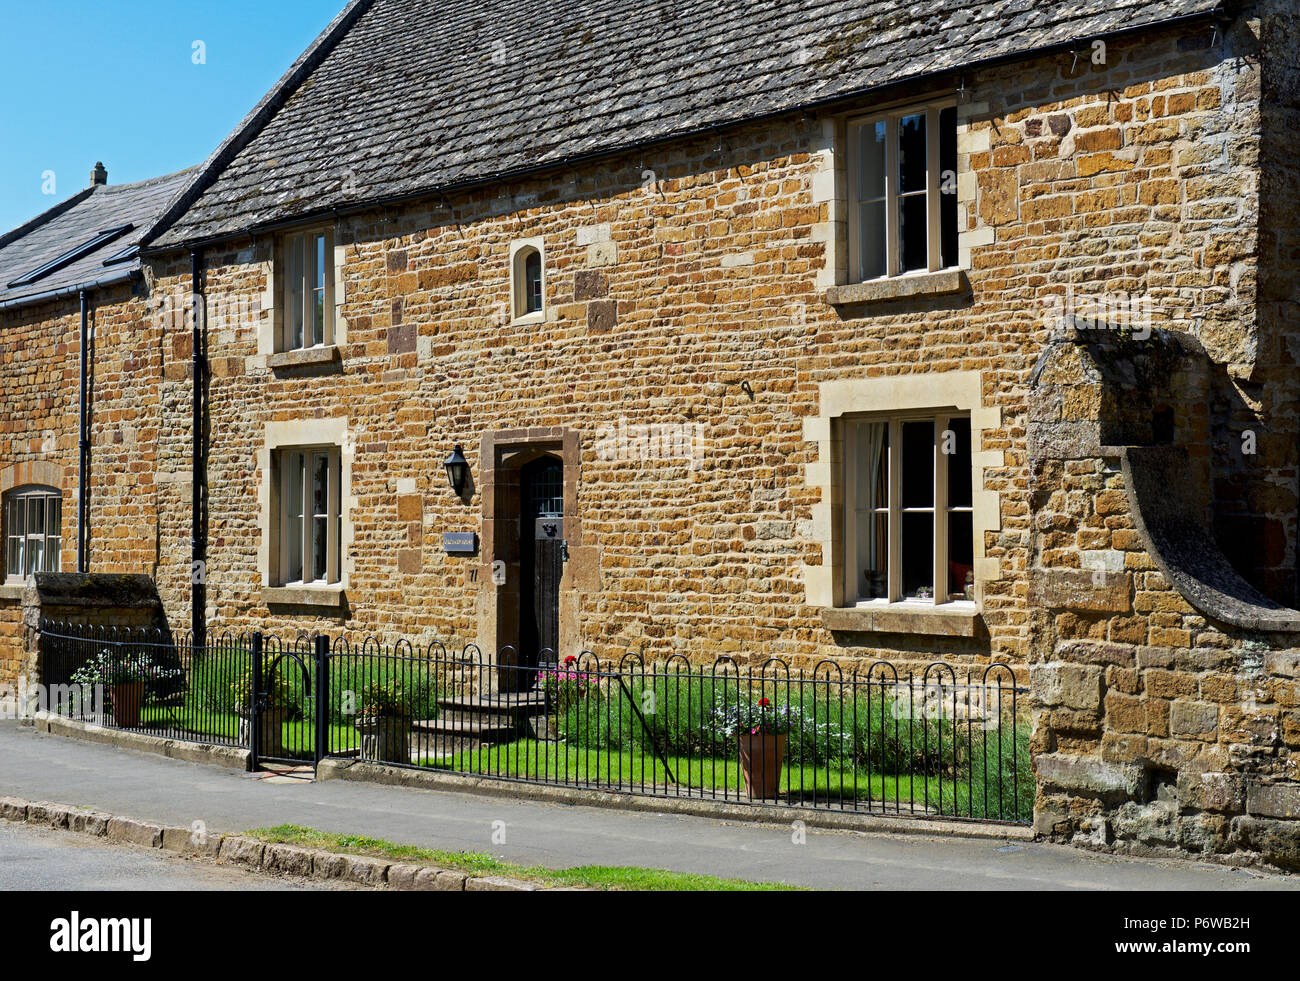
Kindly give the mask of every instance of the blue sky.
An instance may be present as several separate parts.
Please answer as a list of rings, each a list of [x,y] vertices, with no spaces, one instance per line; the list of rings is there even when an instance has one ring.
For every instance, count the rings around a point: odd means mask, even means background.
[[[82,189],[96,160],[103,160],[113,185],[170,173],[202,161],[257,102],[345,4],[343,0],[41,0],[0,0],[0,185],[0,233],[14,227]],[[204,42],[206,63],[194,64],[194,41]],[[54,171],[55,194],[44,194],[46,171]]]

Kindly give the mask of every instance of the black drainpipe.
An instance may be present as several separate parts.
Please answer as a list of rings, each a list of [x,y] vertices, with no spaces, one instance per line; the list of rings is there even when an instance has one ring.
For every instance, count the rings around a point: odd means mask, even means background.
[[[88,555],[87,522],[89,513],[87,484],[89,448],[88,427],[88,406],[87,402],[88,384],[89,299],[87,290],[79,290],[80,304],[80,370],[78,491],[77,514],[78,539],[77,544],[77,571],[81,574],[88,573]]]
[[[205,321],[203,271],[203,254],[201,250],[191,252],[193,325],[192,354],[193,398],[192,439],[192,560],[191,570],[192,592],[191,630],[196,651],[201,651],[205,645],[206,577],[203,509],[204,505],[205,469],[203,465],[203,408],[206,376],[203,341]]]

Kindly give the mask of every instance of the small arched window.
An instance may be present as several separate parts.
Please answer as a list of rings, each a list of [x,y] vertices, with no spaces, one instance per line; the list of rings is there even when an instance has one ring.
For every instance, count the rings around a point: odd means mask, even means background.
[[[61,564],[61,492],[55,488],[43,486],[23,486],[6,493],[3,499],[3,533],[5,545],[5,577],[10,580],[24,580],[33,573],[59,571]]]
[[[526,258],[524,283],[525,287],[525,313],[531,313],[540,312],[542,308],[542,277],[541,254],[533,249]]]
[[[530,315],[542,313],[544,291],[543,254],[539,247],[532,245],[524,245],[515,252],[512,271],[514,302],[513,314],[516,319]]]

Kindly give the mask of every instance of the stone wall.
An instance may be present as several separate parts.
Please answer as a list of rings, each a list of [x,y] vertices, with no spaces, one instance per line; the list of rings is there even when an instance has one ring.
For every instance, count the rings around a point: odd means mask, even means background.
[[[1036,827],[1044,835],[1093,847],[1152,854],[1194,853],[1210,860],[1267,862],[1300,869],[1300,650],[1300,612],[1279,606],[1238,574],[1213,534],[1212,458],[1206,442],[1215,376],[1203,351],[1189,339],[1158,334],[1147,340],[1067,338],[1048,351],[1037,377],[1028,439],[1036,513],[1031,584],[1034,663],[1029,676],[1035,715],[1033,746],[1038,784]],[[1170,442],[1159,446],[1141,412],[1166,399],[1173,403],[1176,422]]]
[[[1300,215],[1294,142],[1300,134],[1300,78],[1296,58],[1297,17],[1289,5],[1266,3],[1251,31],[1261,37],[1259,77],[1243,79],[1239,93],[1260,95],[1259,142],[1206,140],[1191,154],[1220,162],[1239,154],[1260,159],[1259,228],[1207,240],[1207,248],[1235,252],[1222,288],[1256,281],[1255,319],[1232,324],[1240,298],[1227,296],[1216,316],[1195,321],[1185,335],[1128,336],[1068,331],[1042,355],[1034,377],[1027,440],[1035,515],[1031,566],[1034,735],[1038,789],[1036,827],[1046,836],[1108,850],[1162,854],[1191,853],[1207,859],[1300,868],[1300,614],[1294,607],[1296,460],[1296,230]],[[1217,206],[1230,207],[1226,187]]]
[[[158,397],[162,367],[161,332],[148,314],[145,285],[116,287],[91,294],[90,321],[93,336],[89,387],[91,452],[88,485],[90,520],[88,527],[90,568],[95,571],[153,575],[159,548],[156,493],[158,429],[161,419]],[[0,313],[0,462],[0,492],[31,483],[52,486],[62,490],[62,571],[76,570],[80,327],[79,299],[75,297]],[[21,605],[24,585],[0,585],[0,685],[16,682],[23,647]]]

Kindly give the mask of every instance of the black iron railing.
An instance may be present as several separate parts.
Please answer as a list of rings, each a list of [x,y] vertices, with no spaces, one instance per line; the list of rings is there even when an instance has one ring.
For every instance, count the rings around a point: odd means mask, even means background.
[[[653,663],[634,653],[605,660],[588,651],[559,660],[550,650],[529,665],[509,646],[490,658],[472,644],[454,653],[437,641],[424,644],[304,636],[288,641],[258,634],[219,635],[202,649],[139,634],[51,625],[42,635],[42,675],[63,684],[132,674],[143,661],[151,672],[139,717],[119,717],[115,688],[107,683],[92,719],[99,724],[152,730],[168,737],[249,747],[256,762],[309,763],[334,757],[499,779],[655,796],[1001,821],[1029,821],[1034,793],[1022,689],[1008,666],[996,664],[960,677],[948,663],[934,663],[917,674],[901,674],[885,661],[853,673],[828,660],[802,671],[775,657],[755,666],[726,658],[701,666],[678,654]],[[49,710],[72,715],[74,706],[53,699]]]

